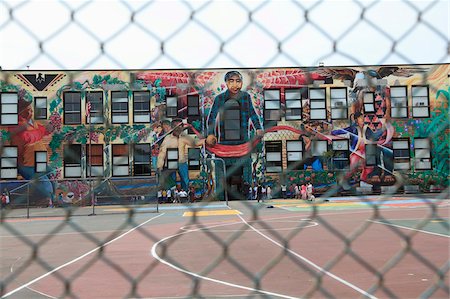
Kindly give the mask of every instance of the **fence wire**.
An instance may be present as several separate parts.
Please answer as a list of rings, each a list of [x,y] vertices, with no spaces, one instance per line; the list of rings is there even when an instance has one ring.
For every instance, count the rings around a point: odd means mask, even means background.
[[[350,229],[335,224],[322,205],[338,195],[349,195],[341,189],[348,179],[344,170],[337,177],[340,183],[328,189],[297,218],[295,227],[286,232],[269,220],[272,203],[257,205],[240,190],[228,189],[224,176],[218,175],[216,193],[239,200],[228,205],[244,212],[234,224],[238,228],[224,237],[220,224],[204,220],[198,213],[208,211],[208,206],[224,202],[204,195],[205,189],[193,197],[200,203],[163,204],[157,195],[137,190],[121,191],[121,178],[100,178],[78,185],[79,180],[55,178],[54,182],[76,191],[57,202],[53,210],[46,209],[48,202],[35,200],[30,194],[44,184],[38,179],[7,182],[14,185],[10,192],[11,204],[1,211],[0,234],[2,251],[0,295],[4,298],[158,298],[164,297],[213,298],[219,296],[207,290],[206,282],[221,284],[226,280],[212,279],[223,267],[234,279],[228,285],[242,291],[235,297],[252,298],[341,298],[345,297],[384,298],[416,297],[427,298],[449,298],[449,263],[448,252],[440,264],[424,253],[422,231],[435,223],[443,232],[440,237],[449,238],[448,187],[435,194],[421,191],[413,197],[427,208],[424,216],[407,231],[400,225],[394,225],[383,209],[405,187],[407,178],[397,174],[394,187],[377,190],[377,197],[361,196],[353,198],[367,205],[370,211],[365,221]],[[444,64],[449,62],[448,4],[443,1],[221,1],[58,1],[43,4],[39,1],[1,1],[0,9],[1,62],[3,69],[75,69],[73,77],[87,69],[174,69],[224,67],[244,68],[317,66],[321,62],[333,65]],[[298,254],[298,240],[310,235],[307,228],[317,224],[327,232],[325,238],[336,240],[340,247],[330,251],[321,247],[320,240],[310,244],[327,257],[321,268]],[[238,241],[246,238],[249,231],[260,234],[280,250],[274,255],[267,254],[261,247],[248,249],[268,259],[256,267],[240,260]],[[359,288],[352,285],[354,293],[344,293],[330,285],[328,280],[341,270],[343,264],[357,264],[356,271],[372,276],[367,284]],[[432,274],[416,293],[403,292],[414,286],[406,284],[399,289],[395,283],[400,274],[395,269],[405,263],[417,263]],[[182,228],[162,233],[158,227],[148,224],[165,217],[160,209],[165,206],[193,213]],[[365,235],[381,223],[395,236],[400,249],[381,244],[374,250],[360,247],[367,241]],[[145,263],[129,261],[142,250],[128,247],[108,250],[115,241],[131,234],[148,249],[151,245],[153,259]],[[307,278],[311,283],[300,291],[292,291],[292,286],[273,287],[267,280],[282,274],[278,268]],[[184,241],[188,233],[195,233],[209,247],[186,250]],[[207,261],[180,259],[180,251],[196,256],[194,249],[214,252]],[[391,253],[387,260],[371,262],[370,253],[374,251],[385,251]],[[430,133],[431,138],[442,135],[448,140],[448,122]],[[294,192],[276,185],[272,193],[279,199]],[[150,178],[124,178],[139,184],[154,183],[156,172]],[[30,218],[50,220],[55,225],[44,225],[21,221]],[[169,266],[184,276],[174,278],[167,275],[162,265]],[[204,163],[222,170],[221,161],[204,157]],[[98,283],[96,279],[105,275],[117,284]],[[290,139],[293,133],[285,130],[277,135],[282,139]],[[443,86],[429,86],[435,92]],[[270,134],[263,140],[273,141]],[[172,279],[181,285],[170,285]],[[341,19],[332,18],[338,12]],[[150,283],[155,289],[145,288]],[[67,235],[72,239],[59,239]],[[157,289],[167,283],[169,287]],[[49,277],[49,284],[42,283]],[[87,293],[86,288],[96,289]],[[79,267],[71,267],[80,261]]]

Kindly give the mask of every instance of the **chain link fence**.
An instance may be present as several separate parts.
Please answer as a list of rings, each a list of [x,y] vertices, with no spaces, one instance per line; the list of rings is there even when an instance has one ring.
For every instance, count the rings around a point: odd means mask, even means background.
[[[58,180],[70,191],[54,199],[55,209],[42,209],[50,203],[36,201],[31,194],[41,187],[42,181],[9,181],[11,204],[1,211],[0,236],[2,251],[0,295],[4,298],[188,298],[217,298],[223,292],[228,296],[251,298],[340,298],[348,297],[383,298],[417,297],[426,298],[449,298],[449,275],[448,242],[436,243],[430,239],[424,241],[421,233],[434,226],[436,238],[449,239],[448,188],[432,194],[421,191],[412,198],[399,199],[422,205],[423,214],[410,212],[417,220],[405,229],[406,224],[397,224],[384,209],[404,186],[406,178],[398,177],[394,187],[379,190],[376,197],[356,197],[340,202],[335,195],[347,195],[338,184],[324,191],[316,202],[295,211],[298,202],[287,208],[296,213],[295,226],[286,229],[277,223],[289,220],[270,217],[275,210],[265,209],[281,203],[273,201],[258,206],[239,190],[227,188],[225,169],[218,162],[217,191],[241,200],[226,206],[223,201],[168,205],[160,205],[160,199],[147,191],[156,185],[155,178],[134,178],[133,189],[124,191],[129,179],[84,180]],[[292,67],[337,65],[447,64],[449,60],[449,4],[445,1],[45,1],[1,1],[0,6],[0,64],[3,69],[30,70],[74,70],[74,77],[84,69],[174,69]],[[363,221],[353,223],[351,228],[335,223],[326,205],[330,197],[344,205],[358,200],[368,212]],[[407,282],[399,287],[394,284],[401,274],[396,270],[405,263],[412,263],[422,271],[431,273],[416,292],[406,292],[415,287]],[[250,232],[258,235],[280,249],[273,254],[250,242],[245,244],[266,260],[241,260],[239,240],[246,240]],[[376,250],[387,252],[387,256],[370,259],[373,250],[363,247],[365,236],[380,224],[384,224],[392,238]],[[193,214],[182,227],[161,233],[157,227],[149,227],[150,221],[162,221],[165,215],[187,210]],[[126,247],[109,250],[114,242],[132,236],[139,246],[151,247],[152,260],[148,263],[124,262],[122,258],[128,259],[141,253],[138,249]],[[226,209],[230,207],[242,211],[236,223],[211,223],[198,215],[211,209]],[[356,270],[370,277],[359,287],[335,274],[348,264],[358,264]],[[309,240],[325,258],[321,266],[299,254],[299,238]],[[332,251],[322,248],[326,241],[310,238],[309,228],[316,225],[323,228],[324,237],[334,240],[339,247]],[[282,275],[278,268],[308,280],[307,288],[291,288],[296,283]],[[295,196],[295,190],[276,185],[273,191],[275,197]],[[189,233],[197,233],[199,247],[182,248]],[[208,291],[209,283],[229,287],[242,292]],[[449,136],[448,124],[443,123],[430,137]],[[427,251],[427,242],[433,246],[444,246],[435,254],[445,256],[438,259]],[[331,278],[353,290],[345,292],[329,283]],[[281,130],[277,137],[288,140],[297,133]],[[20,222],[27,218],[44,219],[47,225]],[[89,292],[82,286],[94,283],[96,291]],[[112,285],[99,280],[102,276],[111,276]],[[205,250],[216,251],[205,262]],[[193,259],[179,258],[184,249]],[[265,142],[276,141],[275,135],[267,135]],[[342,185],[347,178],[343,170],[339,175]],[[205,198],[206,189],[203,185],[198,198]],[[276,280],[276,274],[286,279],[286,284]],[[429,86],[435,93],[444,86]],[[219,273],[222,268],[232,274],[223,276]],[[175,277],[169,276],[167,268],[175,270]],[[72,264],[82,260],[83,264],[75,269]],[[236,227],[225,235],[227,225]],[[277,282],[281,287],[271,285],[268,278]],[[328,164],[332,157],[327,157],[322,163]],[[402,245],[392,248],[389,242]]]

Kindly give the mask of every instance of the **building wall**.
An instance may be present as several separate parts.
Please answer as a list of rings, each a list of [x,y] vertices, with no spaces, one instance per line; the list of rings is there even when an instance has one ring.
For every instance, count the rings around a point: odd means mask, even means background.
[[[223,107],[218,107],[221,118],[216,121],[208,118],[214,105],[228,91],[224,76],[230,70],[124,71],[76,71],[70,72],[48,71],[1,71],[0,83],[2,102],[2,124],[0,128],[3,148],[18,146],[17,178],[21,180],[20,169],[23,158],[17,129],[21,124],[21,119],[14,123],[14,105],[23,100],[31,102],[35,130],[40,123],[48,132],[32,140],[22,140],[22,144],[43,144],[47,149],[47,160],[38,159],[42,165],[46,161],[51,179],[82,179],[90,176],[87,171],[90,144],[102,144],[102,153],[93,148],[97,164],[104,164],[98,169],[103,178],[119,175],[152,177],[156,174],[154,164],[150,172],[149,160],[142,157],[148,154],[153,156],[153,164],[158,153],[157,124],[179,117],[193,127],[184,133],[200,139],[213,132],[219,140],[217,146],[206,146],[206,152],[197,157],[200,166],[191,165],[189,175],[191,182],[213,194],[222,178],[221,166],[217,163],[215,172],[203,161],[204,154],[208,153],[223,158],[229,171],[233,171],[232,165],[244,165],[239,174],[247,184],[267,183],[277,188],[283,182],[289,186],[311,181],[320,191],[325,191],[344,178],[352,187],[393,185],[402,175],[404,184],[420,185],[423,190],[430,185],[448,186],[449,126],[448,114],[449,86],[448,81],[449,65],[401,65],[397,66],[336,67],[273,69],[247,69],[239,70],[243,80],[238,109],[248,111],[253,107],[256,117],[251,118],[250,112],[240,114],[240,121],[249,126],[236,128],[224,118]],[[14,151],[2,151],[2,181],[14,179]],[[86,114],[89,110],[87,96],[93,92],[102,95],[103,108],[96,114],[97,106],[91,103],[90,110],[100,123],[89,124]],[[226,141],[224,127],[231,126],[226,135],[242,128],[240,140]],[[258,126],[257,119],[265,133],[262,141],[256,138]],[[128,154],[117,144],[131,144]],[[151,153],[143,146],[132,152],[136,144],[148,144]],[[79,157],[71,158],[69,148],[74,149]],[[129,112],[117,113],[115,105]],[[113,157],[113,147],[121,156]],[[243,184],[234,191],[242,192]],[[64,193],[71,188],[62,186]],[[242,122],[243,118],[250,118],[249,122]]]

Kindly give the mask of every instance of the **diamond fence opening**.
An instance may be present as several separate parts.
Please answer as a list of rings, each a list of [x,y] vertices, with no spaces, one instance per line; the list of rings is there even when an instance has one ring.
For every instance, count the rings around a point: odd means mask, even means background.
[[[0,226],[1,298],[215,298],[219,297],[268,298],[449,298],[449,111],[449,67],[448,3],[444,1],[246,1],[100,1],[76,2],[3,1],[0,5],[1,56],[0,91],[1,175],[2,205]]]

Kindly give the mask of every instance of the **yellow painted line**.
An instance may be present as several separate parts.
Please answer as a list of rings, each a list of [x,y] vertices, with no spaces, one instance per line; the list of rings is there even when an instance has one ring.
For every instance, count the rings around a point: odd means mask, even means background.
[[[209,211],[193,211],[185,212],[183,215],[183,217],[191,217],[195,215],[196,216],[212,216],[231,215],[235,215],[240,214],[242,213],[237,210],[213,210]]]
[[[441,220],[432,220],[429,222],[436,223],[440,223],[445,222],[447,221]]]
[[[105,209],[102,211],[109,212],[119,212],[128,211],[132,209],[133,208],[115,208],[111,209]]]

